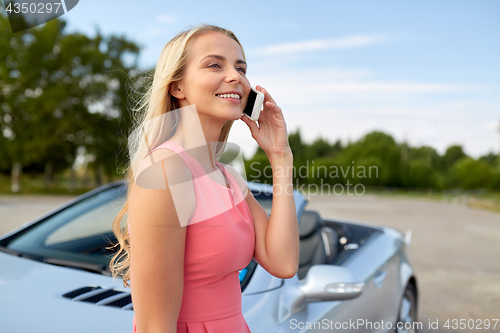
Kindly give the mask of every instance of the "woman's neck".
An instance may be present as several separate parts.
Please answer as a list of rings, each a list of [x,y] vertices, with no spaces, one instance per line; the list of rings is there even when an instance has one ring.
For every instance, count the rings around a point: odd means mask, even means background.
[[[224,122],[217,118],[198,113],[193,104],[185,107],[179,108],[179,122],[175,133],[170,140],[174,141],[183,147],[187,151],[201,164],[206,166],[210,165],[216,171],[215,158],[216,148],[219,136]]]

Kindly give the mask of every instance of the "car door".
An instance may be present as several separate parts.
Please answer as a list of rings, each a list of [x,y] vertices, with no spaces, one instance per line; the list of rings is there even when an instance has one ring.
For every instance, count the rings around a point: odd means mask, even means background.
[[[399,259],[397,255],[397,240],[383,233],[381,233],[360,249],[358,253],[349,259],[344,265],[355,272],[365,284],[363,293],[358,297],[352,300],[342,301],[343,305],[338,307],[332,312],[324,315],[334,322],[342,323],[343,327],[353,328],[367,332],[385,332],[390,331],[395,322],[400,300],[400,292],[402,288],[399,277]]]
[[[294,313],[287,319],[280,324],[281,330],[285,332],[325,332],[325,330],[344,331],[350,331],[358,329],[364,332],[386,332],[388,325],[393,326],[398,309],[401,288],[398,271],[399,267],[398,258],[395,254],[397,245],[393,237],[387,237],[384,233],[380,233],[356,251],[359,251],[341,265],[354,271],[361,281],[365,282],[364,291],[359,297],[349,300],[307,303],[305,307],[299,311]],[[299,281],[285,280],[284,288],[292,288],[294,283]],[[287,306],[281,303],[281,307]]]

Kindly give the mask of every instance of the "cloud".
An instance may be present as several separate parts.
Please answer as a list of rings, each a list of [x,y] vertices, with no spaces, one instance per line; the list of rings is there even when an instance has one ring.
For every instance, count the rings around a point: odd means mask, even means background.
[[[178,20],[172,15],[170,14],[161,14],[156,17],[156,21],[160,23],[173,24]]]
[[[485,123],[485,128],[489,130],[498,130],[500,134],[500,122],[492,122],[494,121]]]
[[[495,92],[500,93],[500,87],[495,85],[439,82],[433,82],[402,80],[376,80],[376,72],[364,69],[354,70],[349,70],[337,67],[325,67],[321,68],[279,70],[259,70],[248,76],[253,86],[257,84],[269,89],[269,91],[274,98],[288,105],[311,104],[315,105],[337,103],[352,103],[354,98],[357,104],[361,101],[384,101],[392,104],[396,101],[407,101],[411,98],[419,97],[424,94],[433,94],[437,96],[452,93],[491,93]]]
[[[339,81],[345,82],[360,79],[366,79],[375,77],[376,73],[374,71],[363,69],[358,69],[352,70],[334,66],[319,68],[296,69],[276,70],[270,71],[268,65],[261,66],[260,62],[254,65],[259,69],[249,75],[251,75],[259,78],[259,80],[264,80],[280,86],[284,83],[287,85],[295,85],[302,86],[316,83],[325,83]]]
[[[328,39],[319,39],[296,42],[278,44],[265,47],[254,50],[251,54],[262,55],[274,55],[296,53],[332,49],[345,49],[369,45],[372,44],[379,43],[388,39],[387,35],[378,34],[380,35],[356,35],[342,38]]]

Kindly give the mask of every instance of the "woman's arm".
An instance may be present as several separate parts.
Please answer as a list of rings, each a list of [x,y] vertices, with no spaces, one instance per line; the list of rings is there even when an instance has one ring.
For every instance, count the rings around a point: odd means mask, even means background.
[[[293,176],[291,169],[293,158],[290,153],[290,156],[278,158],[270,159],[271,164],[273,171],[273,193],[272,212],[270,218],[250,191],[247,195],[246,200],[251,212],[253,219],[256,238],[255,259],[265,270],[276,277],[286,279],[291,278],[297,273],[299,262],[299,254],[300,246],[298,232],[298,224],[292,186],[293,182],[292,178]]]
[[[131,249],[130,258],[131,291],[138,332],[143,333],[163,332],[162,333],[177,332],[177,323],[183,295],[184,263],[184,256],[186,232],[186,227],[182,227],[178,217],[186,214],[177,214],[174,203],[173,193],[167,185],[165,189],[146,189],[140,187],[133,182],[129,200],[128,218],[130,226],[130,245]],[[174,170],[178,173],[181,169],[175,168],[173,163],[167,163],[167,176]],[[166,179],[158,179],[164,181],[168,183]],[[184,168],[189,174],[189,169]]]
[[[253,137],[268,156],[273,172],[273,200],[271,218],[268,217],[253,196],[248,195],[248,203],[253,215],[256,235],[256,245],[255,258],[267,271],[278,277],[291,278],[298,271],[300,246],[297,217],[293,192],[293,155],[289,145],[285,119],[282,110],[276,103],[267,90],[258,85],[255,87],[265,95],[263,109],[256,123],[245,116],[241,118],[249,127]]]
[[[242,176],[231,165],[224,165],[225,169],[229,171],[237,181],[244,195],[252,216],[256,238],[256,243],[254,257],[257,262],[267,271],[274,276],[281,278],[291,278],[297,273],[299,262],[299,248],[298,225],[294,198],[293,193],[292,167],[293,163],[293,157],[291,154],[288,158],[276,158],[271,161],[271,165],[273,170],[273,196],[272,213],[270,217],[253,195]],[[286,170],[291,170],[287,174]]]

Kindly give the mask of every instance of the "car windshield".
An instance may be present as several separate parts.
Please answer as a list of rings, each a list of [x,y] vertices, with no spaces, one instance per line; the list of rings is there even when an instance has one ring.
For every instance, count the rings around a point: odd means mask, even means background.
[[[18,236],[3,245],[8,249],[19,253],[27,257],[55,264],[96,271],[109,275],[108,265],[117,248],[109,249],[117,241],[112,229],[112,222],[124,205],[126,197],[126,186],[122,185],[107,189],[80,201],[52,215],[28,229],[20,232]],[[271,196],[256,195],[256,198],[269,215],[271,210]],[[247,280],[253,269],[255,264],[248,266],[240,272],[240,281]],[[126,213],[121,222],[122,228],[126,227]]]
[[[6,247],[11,250],[17,251],[27,255],[41,256],[45,259],[58,259],[91,264],[104,265],[108,264],[112,256],[112,250],[105,249],[117,241],[111,229],[113,220],[116,216],[124,203],[125,187],[120,186],[105,190],[80,201],[45,219],[9,242]],[[126,215],[121,224],[126,223]]]

